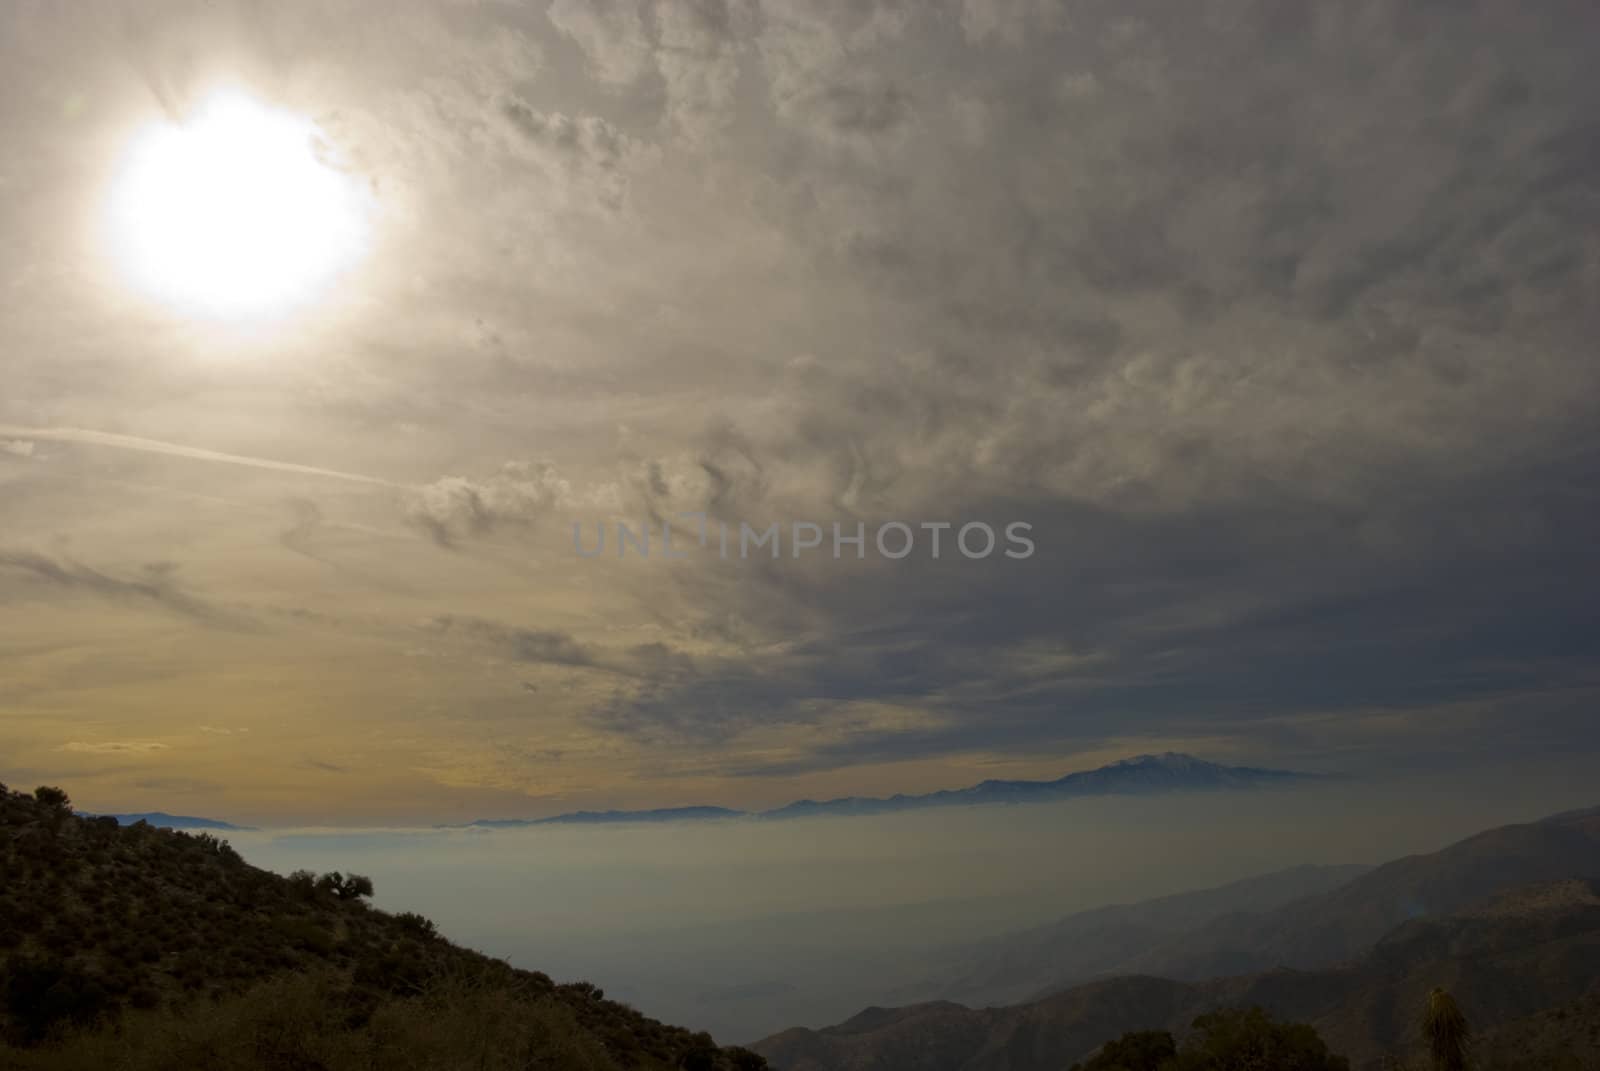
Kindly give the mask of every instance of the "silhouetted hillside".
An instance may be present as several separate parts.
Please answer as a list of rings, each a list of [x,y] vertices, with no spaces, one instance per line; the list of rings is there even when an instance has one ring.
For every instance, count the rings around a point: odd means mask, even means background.
[[[391,1057],[403,1050],[408,1068],[484,1067],[745,1069],[761,1067],[760,1058],[741,1050],[718,1049],[707,1035],[663,1025],[611,1000],[587,983],[563,985],[449,943],[422,916],[381,912],[365,903],[372,883],[356,875],[298,873],[287,878],[248,865],[226,843],[212,836],[74,815],[60,790],[23,795],[0,789],[0,1031],[0,1066],[48,1069],[108,1067],[107,1052],[132,1052],[125,1067],[189,1066],[342,1068],[403,1066]]]

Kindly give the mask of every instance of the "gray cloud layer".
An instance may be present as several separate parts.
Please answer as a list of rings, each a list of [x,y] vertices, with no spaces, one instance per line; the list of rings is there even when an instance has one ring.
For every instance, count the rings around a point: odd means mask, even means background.
[[[520,664],[595,675],[579,724],[649,755],[692,752],[722,771],[774,775],[948,754],[1067,754],[1131,736],[1230,741],[1247,748],[1411,756],[1470,704],[1480,749],[1500,748],[1519,717],[1549,727],[1526,745],[1600,746],[1582,717],[1594,683],[1597,509],[1600,165],[1594,5],[1198,3],[556,2],[545,8],[366,8],[148,15],[140,79],[188,93],[190,58],[219,56],[324,122],[387,206],[384,255],[356,282],[349,317],[293,338],[271,364],[223,373],[167,357],[175,329],[107,313],[95,332],[45,311],[74,285],[35,225],[48,167],[71,159],[43,106],[15,102],[66,99],[68,79],[49,68],[74,40],[93,58],[128,54],[116,37],[44,19],[8,41],[0,115],[19,150],[0,226],[22,255],[0,313],[22,341],[0,406],[0,438],[86,448],[154,442],[168,455],[409,489],[372,511],[448,563],[504,565],[522,604],[477,579],[431,591],[426,630]],[[725,521],[1029,520],[1040,549],[1031,560],[577,562],[569,547],[572,522],[670,520],[694,510]],[[8,568],[61,585],[185,605],[164,580],[117,581],[42,557],[12,555]],[[279,541],[302,554],[337,502],[308,482]],[[5,446],[0,473],[44,470],[50,463]]]

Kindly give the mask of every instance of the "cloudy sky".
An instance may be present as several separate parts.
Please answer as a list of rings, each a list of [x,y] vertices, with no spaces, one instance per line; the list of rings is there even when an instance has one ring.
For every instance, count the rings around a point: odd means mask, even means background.
[[[7,0],[0,19],[0,780],[65,783],[83,806],[204,813],[260,822],[441,820],[687,803],[777,804],[799,796],[925,790],[996,776],[1044,776],[1147,750],[1357,773],[1538,762],[1596,751],[1600,338],[1600,78],[1591,59],[1600,13],[1591,3],[1142,4],[1038,0],[71,3]],[[155,292],[108,238],[108,206],[127,198],[129,153],[154,129],[182,128],[223,90],[314,129],[317,158],[359,205],[365,244],[313,293],[274,316],[233,317]],[[873,530],[897,519],[921,540],[906,558],[789,552],[793,523]],[[924,523],[1031,524],[1030,557],[930,555]],[[571,530],[674,522],[683,559],[577,555]],[[782,557],[738,560],[695,545],[693,512],[727,525],[784,526]]]

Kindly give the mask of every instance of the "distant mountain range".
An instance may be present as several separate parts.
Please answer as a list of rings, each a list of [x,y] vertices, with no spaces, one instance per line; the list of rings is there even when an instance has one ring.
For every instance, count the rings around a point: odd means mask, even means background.
[[[163,812],[146,812],[95,816],[86,814],[85,817],[111,817],[116,819],[120,825],[132,825],[142,821],[154,827],[171,829],[190,830],[252,831],[253,827],[243,826],[208,818],[170,814]]]
[[[604,811],[577,811],[539,819],[491,819],[474,821],[468,825],[487,827],[515,827],[544,824],[597,824],[635,822],[653,822],[717,819],[746,816],[747,812],[712,806],[686,806],[682,807],[637,811],[608,810]]]
[[[786,1030],[752,1046],[781,1071],[1058,1071],[1126,1030],[1184,1028],[1197,1015],[1217,1007],[1258,1005],[1285,1019],[1308,1022],[1356,1068],[1377,1068],[1388,1056],[1416,1048],[1417,1011],[1431,986],[1447,984],[1479,1031],[1560,1038],[1562,1018],[1537,1019],[1541,1010],[1583,999],[1600,973],[1600,809],[1487,831],[1434,853],[1396,860],[1330,889],[1266,911],[1240,911],[1212,918],[1179,937],[1159,937],[1152,946],[1125,956],[1099,979],[1071,985],[1010,1006],[975,1008],[948,1001],[869,1009],[836,1027]],[[1086,922],[1089,912],[1030,934],[1055,953],[1066,976],[1104,964],[1107,945]],[[1103,911],[1113,943],[1129,928],[1154,919],[1165,928],[1186,913],[1210,914],[1206,893]]]
[[[1158,755],[1141,755],[1088,771],[1074,772],[1053,780],[988,780],[967,788],[916,795],[897,794],[889,797],[845,797],[821,801],[804,799],[767,811],[745,811],[713,806],[697,806],[631,811],[582,811],[534,819],[481,819],[465,825],[502,828],[564,823],[591,823],[652,822],[738,818],[779,819],[804,817],[873,815],[932,807],[992,804],[1027,804],[1115,794],[1153,794],[1188,791],[1252,790],[1317,779],[1318,775],[1271,769],[1220,765],[1185,754],[1170,752]]]

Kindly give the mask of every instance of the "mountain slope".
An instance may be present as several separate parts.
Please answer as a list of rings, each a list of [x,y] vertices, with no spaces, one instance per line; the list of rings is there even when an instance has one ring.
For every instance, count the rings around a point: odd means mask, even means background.
[[[1486,831],[1435,852],[1392,861],[1340,887],[1266,913],[1226,916],[1127,961],[1126,970],[1192,980],[1284,967],[1309,968],[1336,963],[1360,955],[1389,930],[1410,918],[1451,913],[1515,885],[1573,877],[1600,878],[1600,814],[1586,811]]]
[[[1572,876],[1600,878],[1600,810],[1587,810],[1484,832],[1433,853],[1408,857],[1374,868],[1298,868],[1212,890],[1079,913],[1056,923],[962,948],[962,966],[899,995],[911,999],[942,999],[977,1004],[1005,1004],[1039,998],[1064,987],[1111,974],[1140,974],[1194,981],[1283,967],[1311,968],[1331,965],[1360,955],[1389,930],[1414,916],[1448,913],[1514,885]]]
[[[1187,791],[1251,790],[1313,779],[1316,775],[1281,770],[1220,765],[1171,751],[1161,755],[1140,755],[1093,770],[1074,772],[1049,781],[989,780],[967,788],[916,795],[897,794],[889,797],[844,797],[821,801],[804,799],[767,811],[747,812],[709,806],[633,811],[578,812],[537,819],[483,819],[467,825],[502,827],[537,825],[561,822],[612,822],[743,817],[764,819],[881,814],[928,807],[1045,802],[1111,794],[1147,794]]]
[[[290,1016],[294,1034],[319,1054],[288,1063],[244,1053],[259,1066],[334,1066],[330,1054],[381,1049],[386,1044],[438,1049],[437,1061],[413,1067],[480,1066],[457,1050],[444,1024],[433,1033],[400,1025],[412,1021],[458,1025],[469,1048],[485,1035],[501,1036],[550,1067],[739,1069],[760,1067],[759,1059],[741,1050],[718,1049],[708,1036],[659,1023],[611,1000],[587,982],[566,986],[452,944],[419,915],[390,915],[365,904],[371,883],[354,876],[297,874],[286,877],[252,867],[216,837],[73,815],[59,789],[28,796],[0,790],[0,1067],[102,1066],[91,1055],[59,1066],[37,1043],[62,1030],[91,1032],[80,1045],[101,1045],[94,1032],[127,1018],[129,1037],[152,1038],[152,1067],[186,1063],[161,1046],[198,1044],[183,1033],[196,1023],[214,1023],[204,1045],[230,1045],[240,1029],[260,1030],[265,1045],[288,1030],[278,1015]],[[217,1026],[206,1009],[224,1009],[231,1018]],[[212,1066],[256,1067],[216,1058]]]
[[[1479,1029],[1490,1028],[1583,996],[1600,970],[1600,884],[1571,881],[1524,887],[1481,909],[1402,924],[1357,963],[1316,971],[1278,970],[1199,984],[1136,975],[1109,979],[1073,988],[1038,1001],[1012,1007],[975,1010],[948,1003],[870,1010],[842,1025],[818,1031],[795,1029],[768,1038],[753,1047],[782,1071],[1058,1071],[1125,1031],[1145,1029],[1183,1031],[1196,1016],[1221,1007],[1259,1005],[1280,1018],[1311,1023],[1334,1051],[1346,1054],[1357,1068],[1380,1068],[1387,1057],[1416,1048],[1416,1010],[1434,985],[1450,987]]]
[[[1510,1071],[1524,1066],[1559,1071],[1600,1071],[1600,991],[1594,991],[1577,1000],[1522,1017],[1484,1035],[1473,1048],[1477,1066],[1486,1071]]]
[[[912,999],[945,999],[976,1005],[1014,1004],[1050,990],[1112,974],[1135,973],[1129,967],[1154,947],[1176,940],[1224,916],[1241,913],[1262,913],[1313,895],[1328,892],[1372,870],[1366,865],[1324,866],[1304,865],[1211,888],[1131,904],[1107,906],[1077,913],[1050,924],[952,949],[949,969],[904,993]]]

